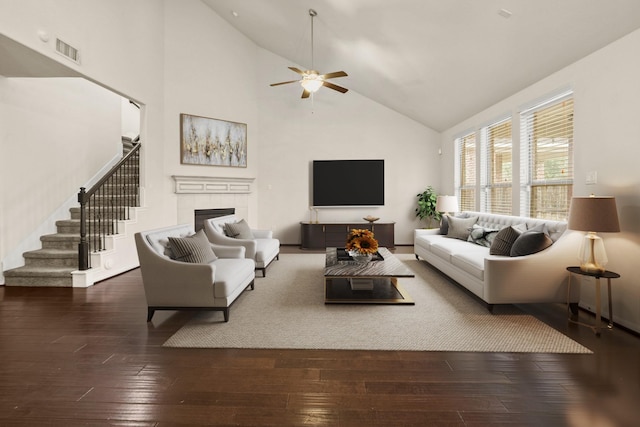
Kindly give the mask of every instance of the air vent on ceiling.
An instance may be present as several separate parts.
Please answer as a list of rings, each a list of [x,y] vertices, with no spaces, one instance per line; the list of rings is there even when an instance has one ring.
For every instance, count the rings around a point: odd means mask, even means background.
[[[65,57],[74,62],[79,64],[80,62],[79,53],[78,49],[75,48],[63,41],[57,38],[56,41],[56,51]]]

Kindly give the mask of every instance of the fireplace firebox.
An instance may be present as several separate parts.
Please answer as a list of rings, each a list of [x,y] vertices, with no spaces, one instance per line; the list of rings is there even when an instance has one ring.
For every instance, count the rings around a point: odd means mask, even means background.
[[[204,221],[208,219],[222,216],[235,214],[235,208],[217,208],[215,209],[196,209],[194,212],[194,226],[196,232],[204,228]]]

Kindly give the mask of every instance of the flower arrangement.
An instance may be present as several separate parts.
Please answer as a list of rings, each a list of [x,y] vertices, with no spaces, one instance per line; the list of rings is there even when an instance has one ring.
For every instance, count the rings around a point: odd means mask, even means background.
[[[378,249],[378,241],[374,238],[374,234],[372,231],[365,229],[352,229],[348,236],[345,246],[345,250],[356,252],[362,254],[375,254]]]

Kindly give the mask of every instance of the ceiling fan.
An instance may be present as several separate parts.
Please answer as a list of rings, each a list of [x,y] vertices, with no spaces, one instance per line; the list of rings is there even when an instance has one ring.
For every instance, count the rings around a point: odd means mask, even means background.
[[[301,75],[302,79],[270,84],[270,86],[276,86],[299,82],[303,88],[303,90],[301,98],[308,98],[310,94],[318,91],[320,87],[324,86],[342,93],[346,93],[348,89],[337,85],[327,81],[329,79],[349,76],[345,71],[338,71],[325,74],[321,74],[314,69],[313,23],[314,17],[317,16],[317,12],[313,9],[309,9],[309,14],[311,17],[311,68],[313,69],[303,71],[295,67],[287,67],[291,70]]]

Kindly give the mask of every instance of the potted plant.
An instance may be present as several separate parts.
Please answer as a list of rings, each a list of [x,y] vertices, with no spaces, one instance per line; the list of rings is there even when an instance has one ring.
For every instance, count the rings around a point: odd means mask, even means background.
[[[427,219],[428,223],[428,228],[430,228],[433,220],[439,222],[442,216],[441,213],[436,210],[437,194],[431,186],[428,186],[422,193],[417,194],[418,202],[418,207],[415,209],[416,215],[421,220]]]

